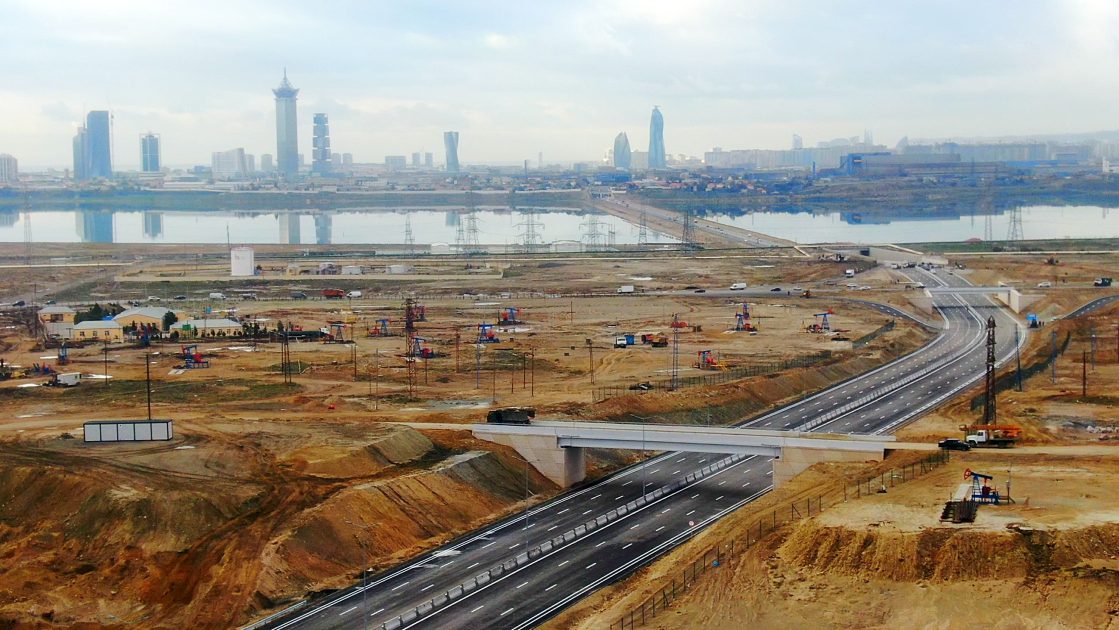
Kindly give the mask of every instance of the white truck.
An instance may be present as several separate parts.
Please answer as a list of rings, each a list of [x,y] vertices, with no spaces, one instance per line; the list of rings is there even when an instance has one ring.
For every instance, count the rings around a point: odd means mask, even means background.
[[[77,372],[73,372],[71,373],[55,373],[53,381],[54,385],[67,387],[78,386],[81,382],[81,374]]]
[[[224,294],[220,292],[212,292],[208,295],[210,300],[225,300],[226,298]]]
[[[855,269],[847,269],[845,272],[845,277],[848,278],[854,278],[856,273]]]
[[[735,291],[744,290],[748,288],[748,284],[743,282],[733,283],[730,287],[730,291]]]
[[[362,296],[362,291],[358,290],[350,290],[346,295],[347,298],[352,299],[360,299]]]
[[[623,285],[618,288],[617,293],[620,294],[632,294],[636,291],[634,285]]]

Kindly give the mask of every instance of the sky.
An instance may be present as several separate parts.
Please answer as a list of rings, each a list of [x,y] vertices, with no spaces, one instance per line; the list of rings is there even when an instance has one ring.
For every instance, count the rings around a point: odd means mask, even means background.
[[[460,131],[460,159],[464,164],[515,163],[544,154],[545,164],[600,159],[618,131],[626,131],[635,150],[647,149],[650,111],[657,104],[664,115],[666,151],[700,156],[709,149],[788,148],[795,132],[809,145],[872,130],[876,142],[893,146],[903,135],[913,139],[1114,131],[1119,92],[1119,4],[1113,0],[943,0],[927,3],[876,1],[567,0],[560,2],[299,1],[203,0],[173,3],[125,0],[0,0],[0,152],[17,156],[23,169],[72,166],[71,140],[85,110],[112,109],[117,169],[139,167],[139,134],[150,130],[162,136],[164,163],[174,166],[209,164],[211,152],[241,147],[251,154],[276,153],[273,89],[286,71],[299,92],[299,148],[310,159],[311,117],[316,111],[329,114],[333,151],[353,153],[355,161],[381,163],[385,157],[427,150],[443,162],[442,131]]]

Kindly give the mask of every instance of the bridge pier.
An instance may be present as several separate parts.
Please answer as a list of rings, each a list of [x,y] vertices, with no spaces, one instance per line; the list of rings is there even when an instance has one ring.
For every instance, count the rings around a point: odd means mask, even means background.
[[[781,450],[781,454],[779,458],[773,460],[773,472],[772,481],[775,489],[816,463],[823,462],[849,462],[882,461],[884,454],[884,449],[873,452],[806,448],[785,446]]]
[[[556,435],[521,435],[495,432],[491,433],[475,430],[473,434],[476,438],[508,446],[514,449],[543,475],[561,487],[566,488],[584,480],[586,475],[585,447],[559,447]]]

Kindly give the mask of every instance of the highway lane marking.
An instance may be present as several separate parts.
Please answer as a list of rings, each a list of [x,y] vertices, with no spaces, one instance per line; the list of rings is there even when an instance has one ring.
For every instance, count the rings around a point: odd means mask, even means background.
[[[480,548],[481,549],[485,549],[497,543],[494,541]]]
[[[749,482],[747,482],[741,485],[743,486],[740,487],[744,487],[743,488],[749,485]]]
[[[516,548],[520,546],[519,542],[518,544],[515,544],[508,548],[511,550]]]
[[[409,581],[410,582],[405,582],[391,589],[391,591],[394,591],[406,586],[411,582]]]
[[[544,589],[545,593],[546,592],[557,586],[557,584],[554,584]]]
[[[654,474],[660,470],[659,468],[649,472],[651,473],[649,474]]]
[[[623,487],[630,484],[631,483],[633,483],[633,480],[631,480],[621,485],[623,486]]]
[[[635,543],[628,543],[622,547],[622,550],[624,550],[633,545]]]
[[[570,560],[565,560],[558,565],[556,566],[561,567],[570,562]]]
[[[517,586],[516,589],[519,589],[529,584],[529,581],[527,581]]]
[[[550,532],[551,531],[558,528],[558,525],[557,525],[545,530]]]
[[[477,566],[481,563],[479,562],[477,562],[467,567],[468,570]]]
[[[640,522],[639,524],[636,524],[631,527],[630,526],[630,530],[636,529],[636,528],[640,526]]]
[[[593,562],[595,563],[592,563],[585,568],[585,570],[588,570],[593,567],[597,565],[597,562]]]
[[[666,528],[664,527],[666,526],[661,526],[654,531],[657,532],[658,532]]]
[[[354,610],[356,610],[357,606],[355,606],[346,610],[339,614],[339,616],[341,616],[353,611]]]
[[[423,588],[422,588],[420,592],[423,592],[435,586],[433,585],[435,584],[431,584],[427,586]]]
[[[571,508],[567,508],[557,513],[557,515],[562,514],[569,511],[570,509]]]
[[[484,605],[481,605],[470,611],[472,613],[474,613],[484,608]]]
[[[700,494],[696,494],[691,497],[690,498],[690,499],[694,499],[698,497],[699,495]]]
[[[685,457],[680,458],[682,459],[676,460],[676,463],[679,463],[685,460],[687,458]]]
[[[440,566],[439,568],[445,568],[450,565],[454,563],[454,561],[452,560],[445,564]]]
[[[720,486],[725,484],[726,483],[725,479],[724,481],[722,481],[718,484],[716,485]]]
[[[715,499],[717,501],[722,499],[726,495],[721,495]]]
[[[369,616],[373,616],[382,612],[386,609],[385,608],[381,608],[369,614],[371,615]]]
[[[620,495],[614,500],[619,500],[624,498],[625,495]]]
[[[594,547],[600,547],[610,541],[604,541],[599,543]]]
[[[600,493],[591,498],[590,500],[593,500],[598,498],[602,496],[602,494]]]
[[[588,510],[582,513],[582,515],[584,515],[588,514],[592,512],[592,510]]]
[[[503,612],[498,616],[503,616],[515,610],[515,608],[509,608],[509,609]]]
[[[686,514],[686,516],[690,516],[692,514],[696,512],[696,510],[692,510]]]
[[[668,512],[672,509],[671,508],[667,508],[660,513],[663,514]]]
[[[679,469],[674,471],[670,474],[675,475],[681,472],[681,470]]]

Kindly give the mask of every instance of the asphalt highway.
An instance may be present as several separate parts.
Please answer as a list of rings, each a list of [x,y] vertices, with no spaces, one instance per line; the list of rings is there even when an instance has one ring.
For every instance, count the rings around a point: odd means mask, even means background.
[[[669,493],[572,542],[496,578],[450,604],[401,627],[529,629],[604,585],[620,580],[682,542],[722,516],[771,490],[772,465],[768,458],[756,456],[728,464],[725,468],[673,493]],[[725,457],[698,453],[664,453],[579,490],[567,494],[429,553],[410,563],[371,578],[364,589],[360,584],[303,607],[264,628],[309,630],[373,628],[542,542]],[[930,343],[914,353],[746,423],[747,427],[857,433],[887,433],[982,379],[984,369],[987,316],[996,316],[1000,363],[1013,356],[1016,322],[983,295],[941,294],[934,298],[947,327]],[[905,270],[929,286],[966,286],[966,280],[943,271]]]

